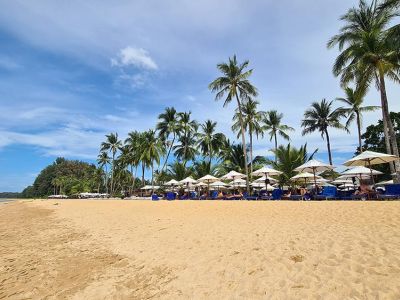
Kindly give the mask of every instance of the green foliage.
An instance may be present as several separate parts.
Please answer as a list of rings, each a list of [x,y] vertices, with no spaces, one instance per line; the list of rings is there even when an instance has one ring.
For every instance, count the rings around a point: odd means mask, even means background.
[[[377,124],[368,126],[362,136],[364,140],[363,149],[368,150],[384,153],[386,153],[386,148],[383,129],[383,123],[380,119]],[[393,123],[395,132],[396,133],[397,143],[400,144],[400,112],[391,112],[390,117]],[[385,174],[379,179],[391,179],[389,166],[388,164],[375,165],[373,169],[379,170]],[[359,154],[359,149],[357,149],[356,154]]]
[[[95,179],[96,167],[93,165],[85,162],[74,160],[67,160],[63,158],[57,158],[55,162],[42,170],[36,178],[32,186],[26,187],[22,193],[23,197],[45,197],[57,193],[61,193],[69,195],[84,192],[92,192],[97,191],[97,183]]]

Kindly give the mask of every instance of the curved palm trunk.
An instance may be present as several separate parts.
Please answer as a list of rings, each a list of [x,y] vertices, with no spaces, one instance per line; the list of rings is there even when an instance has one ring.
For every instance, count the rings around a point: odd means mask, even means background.
[[[151,181],[152,189],[152,195],[154,192],[154,163],[152,160],[151,165],[152,177]]]
[[[330,143],[330,139],[327,128],[325,131],[327,141],[327,145],[329,160],[330,165],[333,165],[332,161],[332,157]]]
[[[146,185],[145,184],[144,174],[145,172],[145,166],[143,162],[142,163],[142,186]]]
[[[113,151],[112,162],[111,178],[110,191],[110,192],[112,196],[114,192],[114,171],[115,155],[115,151]]]
[[[386,122],[387,127],[387,131],[385,131],[385,139],[388,154],[392,154],[399,157],[399,154],[396,136],[390,117],[388,106],[388,102],[387,98],[384,74],[380,71],[379,78],[379,83],[381,98],[381,104],[384,123]],[[400,163],[397,159],[394,163],[394,168],[397,175],[394,179],[395,182],[398,183],[400,182]],[[386,140],[389,140],[389,144]],[[390,148],[391,145],[391,150]]]
[[[130,165],[132,180],[132,184],[129,190],[130,196],[133,192],[135,178],[133,170],[133,166],[132,164]]]
[[[163,169],[163,172],[166,167],[170,153],[173,147],[175,141],[176,135],[175,133],[174,133],[172,142],[170,147],[169,148],[166,158],[166,159],[163,166],[162,171]]]
[[[358,131],[359,150],[362,154],[363,151],[362,148],[361,131],[361,125],[360,116],[358,112],[356,114],[357,127]]]
[[[240,122],[242,139],[243,147],[243,152],[245,165],[246,181],[246,188],[248,193],[250,192],[249,187],[248,173],[247,156],[246,149],[245,134],[244,125],[243,121],[242,114],[241,104],[238,96],[236,92],[236,96],[239,112],[239,118]]]
[[[210,170],[211,168],[212,154],[212,150],[210,146],[209,155],[209,160]]]
[[[105,165],[105,182],[106,194],[108,194],[108,175],[107,162]]]
[[[277,163],[277,146],[278,148],[277,135],[275,131],[274,137],[275,151],[275,163]]]
[[[252,134],[252,130],[249,130],[250,146],[250,177],[253,172],[253,143]]]

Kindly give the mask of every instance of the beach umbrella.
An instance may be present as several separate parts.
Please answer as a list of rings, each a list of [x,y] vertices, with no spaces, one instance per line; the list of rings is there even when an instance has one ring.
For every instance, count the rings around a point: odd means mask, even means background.
[[[317,176],[316,178],[316,173],[324,172],[325,171],[334,169],[334,166],[322,162],[314,159],[313,159],[294,169],[295,171],[300,172],[305,172],[312,173],[314,176],[314,182],[316,186],[316,182]]]
[[[210,183],[214,182],[219,181],[219,179],[211,175],[208,174],[204,176],[199,179],[198,180],[198,181],[206,183],[208,187],[208,194],[210,189],[209,190]]]
[[[371,175],[373,183],[374,183],[374,181],[371,166],[373,165],[387,163],[392,162],[396,160],[399,160],[399,157],[392,155],[371,151],[364,151],[364,152],[356,156],[349,160],[344,163],[345,166],[360,166],[369,167],[371,170]]]
[[[253,172],[252,175],[257,176],[265,176],[265,185],[267,186],[269,182],[268,175],[274,176],[282,174],[282,172],[274,169],[270,168],[264,166],[260,169]]]
[[[382,172],[375,170],[362,166],[356,166],[356,167],[349,169],[343,172],[342,175],[353,175],[353,177],[359,177],[360,183],[362,179],[368,178],[372,177],[371,178],[374,185],[374,181],[373,176],[383,174]]]
[[[382,181],[378,183],[376,183],[377,186],[381,186],[390,184],[394,184],[394,181],[392,180],[388,180],[386,181]]]
[[[316,186],[317,180],[318,179],[322,178],[321,177],[317,175],[307,172],[302,172],[290,178],[293,181],[303,181],[304,179],[304,183],[307,184],[307,180],[309,180],[314,179],[314,183]]]
[[[345,178],[341,179],[338,177],[337,179],[331,182],[331,183],[336,185],[347,184],[353,184],[352,180],[348,179]]]
[[[222,180],[233,180],[242,178],[246,177],[246,175],[235,171],[233,170],[221,177]],[[245,180],[244,182],[246,182]]]
[[[265,182],[267,178],[270,182],[275,183],[278,181],[278,180],[272,177],[268,176],[263,176],[253,181],[254,182],[260,182],[265,183]]]
[[[191,176],[187,177],[184,179],[178,182],[181,184],[186,184],[187,188],[188,192],[189,190],[189,186],[190,184],[194,184],[198,182],[192,178],[193,177],[189,177]]]
[[[179,186],[180,184],[179,182],[174,179],[171,180],[163,184],[166,186],[170,186],[172,187],[172,191],[174,191],[175,186]]]
[[[227,187],[228,185],[221,181],[216,181],[212,183],[209,186],[217,188],[219,191],[219,188],[223,187]]]

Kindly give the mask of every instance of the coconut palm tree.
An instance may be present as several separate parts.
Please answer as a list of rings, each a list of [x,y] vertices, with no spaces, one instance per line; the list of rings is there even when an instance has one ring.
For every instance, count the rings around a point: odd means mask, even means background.
[[[186,167],[183,162],[176,161],[174,162],[168,166],[168,171],[171,176],[176,180],[181,180],[187,177],[188,176],[192,175],[192,170],[193,172],[191,165],[190,167]]]
[[[232,170],[242,173],[246,170],[246,163],[243,154],[243,145],[239,143],[240,144],[231,143],[229,139],[226,139],[222,148],[219,155],[221,158],[222,163],[218,168],[218,172],[223,174],[228,172]],[[247,151],[246,154],[247,157]]]
[[[165,153],[165,149],[163,144],[161,140],[157,136],[155,130],[149,130],[144,132],[143,136],[142,145],[141,160],[144,165],[151,168],[152,177],[151,184],[153,187],[154,183],[154,163],[160,164],[161,156]]]
[[[141,133],[137,131],[133,131],[128,133],[128,136],[125,140],[125,145],[128,147],[129,151],[128,160],[129,164],[131,167],[131,173],[132,183],[131,190],[134,188],[135,180],[137,173],[137,169],[140,163],[141,151],[140,146],[141,138],[140,140],[141,134]],[[133,168],[135,168],[135,171],[133,171]]]
[[[198,128],[198,124],[195,120],[191,120],[191,112],[179,112],[178,115],[178,140],[179,144],[173,147],[175,155],[180,159],[183,160],[184,166],[189,161],[193,159],[197,153],[196,144],[196,133]]]
[[[213,155],[217,154],[221,148],[223,144],[226,136],[222,133],[216,133],[215,130],[217,123],[210,120],[208,120],[201,124],[200,127],[201,131],[197,134],[198,140],[197,142],[199,147],[202,154],[209,157],[209,162],[210,166],[212,161]]]
[[[101,151],[107,151],[111,152],[112,155],[111,160],[111,184],[110,191],[112,195],[114,191],[114,172],[115,158],[117,151],[121,148],[122,144],[121,140],[119,140],[118,135],[118,133],[109,133],[111,134],[106,135],[106,141],[101,143]]]
[[[97,162],[98,164],[101,168],[105,168],[104,177],[104,184],[106,188],[106,192],[108,195],[108,171],[107,166],[110,162],[110,157],[109,157],[107,152],[103,151],[101,151],[97,158]]]
[[[166,168],[168,159],[172,149],[173,149],[176,138],[179,131],[179,125],[177,113],[174,107],[167,107],[163,113],[159,114],[158,118],[160,121],[156,124],[156,129],[158,132],[160,138],[165,141],[168,146],[168,151],[162,169],[163,170]],[[169,139],[172,134],[172,140]]]
[[[223,74],[208,85],[211,91],[216,93],[215,99],[218,100],[225,97],[224,103],[224,107],[229,104],[232,100],[236,100],[239,114],[239,119],[241,130],[242,140],[242,144],[246,146],[245,131],[245,127],[243,118],[242,101],[248,101],[253,97],[257,96],[257,89],[253,86],[249,80],[253,70],[247,70],[250,61],[245,61],[242,63],[238,63],[235,55],[231,58],[229,58],[228,63],[221,63],[217,65],[218,70]],[[245,163],[245,173],[248,179],[248,171],[246,147],[243,147],[243,156]],[[249,184],[246,178],[247,191],[249,191]]]
[[[396,82],[400,82],[400,49],[399,26],[389,27],[394,19],[399,14],[396,10],[396,1],[387,1],[381,2],[373,0],[369,6],[364,0],[360,0],[358,7],[354,7],[348,10],[346,14],[341,17],[341,20],[345,22],[344,26],[340,29],[340,33],[332,37],[328,44],[328,48],[332,48],[338,46],[340,53],[335,62],[333,68],[333,72],[335,76],[341,76],[341,83],[346,86],[348,82],[355,81],[357,85],[366,88],[374,81],[380,92],[382,113],[383,119],[387,152],[398,156],[399,152],[394,129],[389,116],[389,110],[386,89],[386,78]],[[396,171],[398,173],[397,180],[400,180],[400,161],[395,161]]]
[[[279,113],[275,110],[271,110],[266,112],[264,117],[263,120],[264,125],[263,125],[262,129],[265,133],[266,131],[270,137],[270,141],[274,140],[274,147],[275,151],[278,147],[278,144],[277,135],[279,135],[286,140],[290,141],[290,138],[287,132],[291,132],[295,129],[291,127],[282,123],[283,114]],[[277,156],[275,155],[275,161],[277,160]],[[275,153],[276,154],[276,150]]]
[[[327,143],[327,147],[329,159],[330,164],[332,165],[332,156],[331,152],[330,139],[328,131],[329,127],[340,129],[348,131],[348,129],[340,123],[340,119],[345,116],[345,115],[342,109],[333,109],[332,106],[333,101],[328,102],[325,98],[320,102],[313,102],[310,109],[307,109],[304,114],[304,118],[301,125],[303,128],[302,135],[310,134],[316,131],[320,131],[322,139],[326,138]]]
[[[253,134],[255,134],[258,140],[259,135],[263,135],[263,129],[261,123],[263,117],[265,113],[257,110],[257,106],[260,105],[258,101],[251,99],[247,100],[249,101],[244,102],[242,108],[243,122],[245,129],[249,134],[249,138],[250,168],[250,173],[254,172],[253,171]],[[233,118],[234,123],[232,126],[232,131],[238,132],[238,139],[241,133],[240,118],[240,112],[236,108],[236,112]]]
[[[299,148],[292,147],[289,143],[287,146],[280,145],[280,146],[273,150],[274,153],[277,158],[275,161],[267,160],[266,164],[270,164],[273,168],[282,172],[282,173],[279,177],[279,183],[281,186],[290,184],[290,178],[296,175],[298,173],[294,169],[305,163],[309,160],[313,158],[318,149],[316,150],[310,155],[307,150],[307,143]]]
[[[361,153],[362,151],[361,129],[362,125],[362,114],[366,112],[371,112],[376,110],[380,108],[379,106],[362,106],[363,104],[364,98],[366,94],[366,89],[359,88],[355,90],[349,87],[347,87],[344,89],[346,96],[345,98],[337,98],[335,99],[349,106],[341,109],[345,112],[347,118],[346,127],[348,128],[352,122],[356,121],[357,128],[358,132],[359,150]]]

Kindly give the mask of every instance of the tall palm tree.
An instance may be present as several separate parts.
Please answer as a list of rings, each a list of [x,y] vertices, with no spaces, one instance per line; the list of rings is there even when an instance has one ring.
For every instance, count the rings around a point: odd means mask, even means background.
[[[227,139],[226,139],[222,148],[219,155],[221,158],[222,162],[218,169],[219,169],[219,173],[226,173],[232,170],[239,172],[243,172],[246,168],[246,163],[243,154],[243,145],[239,143],[239,144],[232,143]]]
[[[347,87],[344,89],[346,96],[345,98],[338,98],[335,99],[347,105],[348,107],[342,109],[345,113],[347,117],[346,127],[349,127],[353,121],[357,121],[356,122],[358,133],[359,149],[361,153],[362,151],[361,129],[362,125],[362,114],[366,112],[371,112],[376,110],[380,108],[379,106],[362,106],[363,104],[364,98],[366,94],[366,89],[359,88],[355,90],[349,87]]]
[[[253,97],[257,96],[257,89],[253,86],[249,80],[249,78],[252,73],[253,69],[247,70],[250,61],[245,61],[242,63],[238,63],[235,55],[231,58],[229,58],[228,63],[221,63],[217,65],[218,70],[223,74],[208,85],[211,91],[216,93],[215,99],[218,100],[225,96],[224,107],[229,104],[232,100],[236,99],[242,138],[242,144],[246,146],[245,129],[243,118],[242,101],[248,101]],[[247,191],[249,191],[247,158],[246,147],[243,147],[243,154],[245,163],[245,167]]]
[[[108,171],[107,166],[110,162],[110,157],[109,157],[107,152],[103,151],[101,151],[97,158],[97,162],[98,164],[101,168],[105,168],[104,179],[104,184],[106,188],[106,192],[108,195]]]
[[[119,140],[118,135],[118,133],[111,133],[107,135],[106,136],[106,141],[101,143],[101,151],[110,151],[112,155],[111,174],[111,184],[110,191],[112,195],[114,192],[114,176],[115,158],[117,151],[121,148],[122,144],[121,140]]]
[[[125,140],[125,145],[128,147],[129,151],[129,156],[128,154],[129,163],[131,167],[131,173],[132,181],[131,190],[133,190],[137,173],[137,169],[140,163],[141,151],[140,146],[141,138],[140,140],[141,134],[141,133],[137,131],[133,131],[128,133],[128,137]],[[135,168],[135,170],[133,173],[133,168]]]
[[[146,166],[151,168],[152,178],[151,183],[153,187],[154,184],[154,163],[159,164],[162,155],[164,154],[165,150],[163,143],[158,138],[154,130],[149,130],[144,132],[141,156],[142,163]]]
[[[320,102],[313,102],[310,109],[307,109],[304,114],[304,118],[301,125],[303,128],[302,135],[310,134],[316,131],[320,131],[322,139],[326,138],[329,160],[329,161],[332,166],[332,156],[331,152],[330,139],[328,131],[329,127],[340,129],[348,131],[346,127],[340,123],[340,119],[344,117],[344,113],[342,109],[332,109],[332,105],[333,101],[328,102],[325,98]]]
[[[386,89],[386,78],[390,79],[395,82],[400,82],[400,39],[398,34],[400,30],[398,25],[391,28],[389,27],[393,20],[398,14],[396,10],[397,1],[387,1],[381,2],[377,0],[373,0],[369,6],[364,0],[360,0],[358,7],[354,7],[348,10],[346,14],[340,18],[346,24],[340,29],[340,33],[332,37],[328,44],[328,48],[338,46],[340,53],[335,62],[333,68],[333,72],[335,76],[341,76],[341,81],[344,86],[351,81],[355,81],[358,86],[367,87],[374,81],[380,92],[382,112],[387,152],[398,156],[399,152],[394,129],[389,116],[389,110]],[[397,176],[397,180],[400,180],[400,161],[395,162]]]
[[[175,154],[178,158],[183,160],[184,165],[186,165],[187,161],[194,159],[195,155],[197,154],[196,143],[196,134],[198,127],[197,121],[191,119],[191,112],[181,112],[177,114],[178,116],[178,137],[179,145],[175,145],[173,148],[175,152]]]
[[[249,101],[244,102],[242,108],[243,122],[245,129],[249,132],[250,152],[250,173],[254,172],[253,171],[253,134],[255,134],[257,138],[261,135],[263,135],[263,129],[261,123],[262,119],[265,113],[257,110],[257,106],[260,105],[258,101],[251,99],[247,100]],[[232,125],[232,129],[234,132],[238,132],[238,139],[241,133],[240,118],[240,112],[236,108],[236,112],[233,118],[234,124]]]
[[[287,146],[280,145],[278,148],[273,150],[274,153],[277,158],[275,161],[267,160],[266,164],[270,164],[273,168],[278,170],[283,173],[279,176],[279,182],[281,186],[290,184],[290,178],[296,175],[296,171],[294,169],[305,163],[309,160],[313,158],[318,149],[313,152],[312,154],[308,154],[307,147],[307,143],[299,148],[292,147],[289,143]]]
[[[163,170],[166,168],[168,159],[172,149],[173,149],[174,145],[179,129],[179,125],[177,113],[174,107],[167,107],[163,113],[158,116],[159,121],[156,126],[156,130],[158,131],[159,136],[169,147],[162,169]],[[172,139],[170,142],[168,139],[172,134]]]
[[[287,132],[291,132],[295,129],[285,124],[282,124],[283,114],[279,113],[275,110],[270,110],[265,113],[265,117],[263,118],[263,122],[264,124],[262,128],[263,131],[268,133],[270,137],[270,141],[274,140],[275,157],[275,161],[277,160],[276,149],[278,148],[278,144],[277,135],[279,135],[286,140],[290,141],[290,138]]]
[[[226,136],[222,133],[216,133],[215,130],[217,123],[210,120],[206,120],[203,124],[200,125],[201,130],[198,134],[198,140],[197,142],[202,154],[209,157],[209,162],[210,166],[212,161],[213,155],[217,154],[221,148],[223,144]]]

